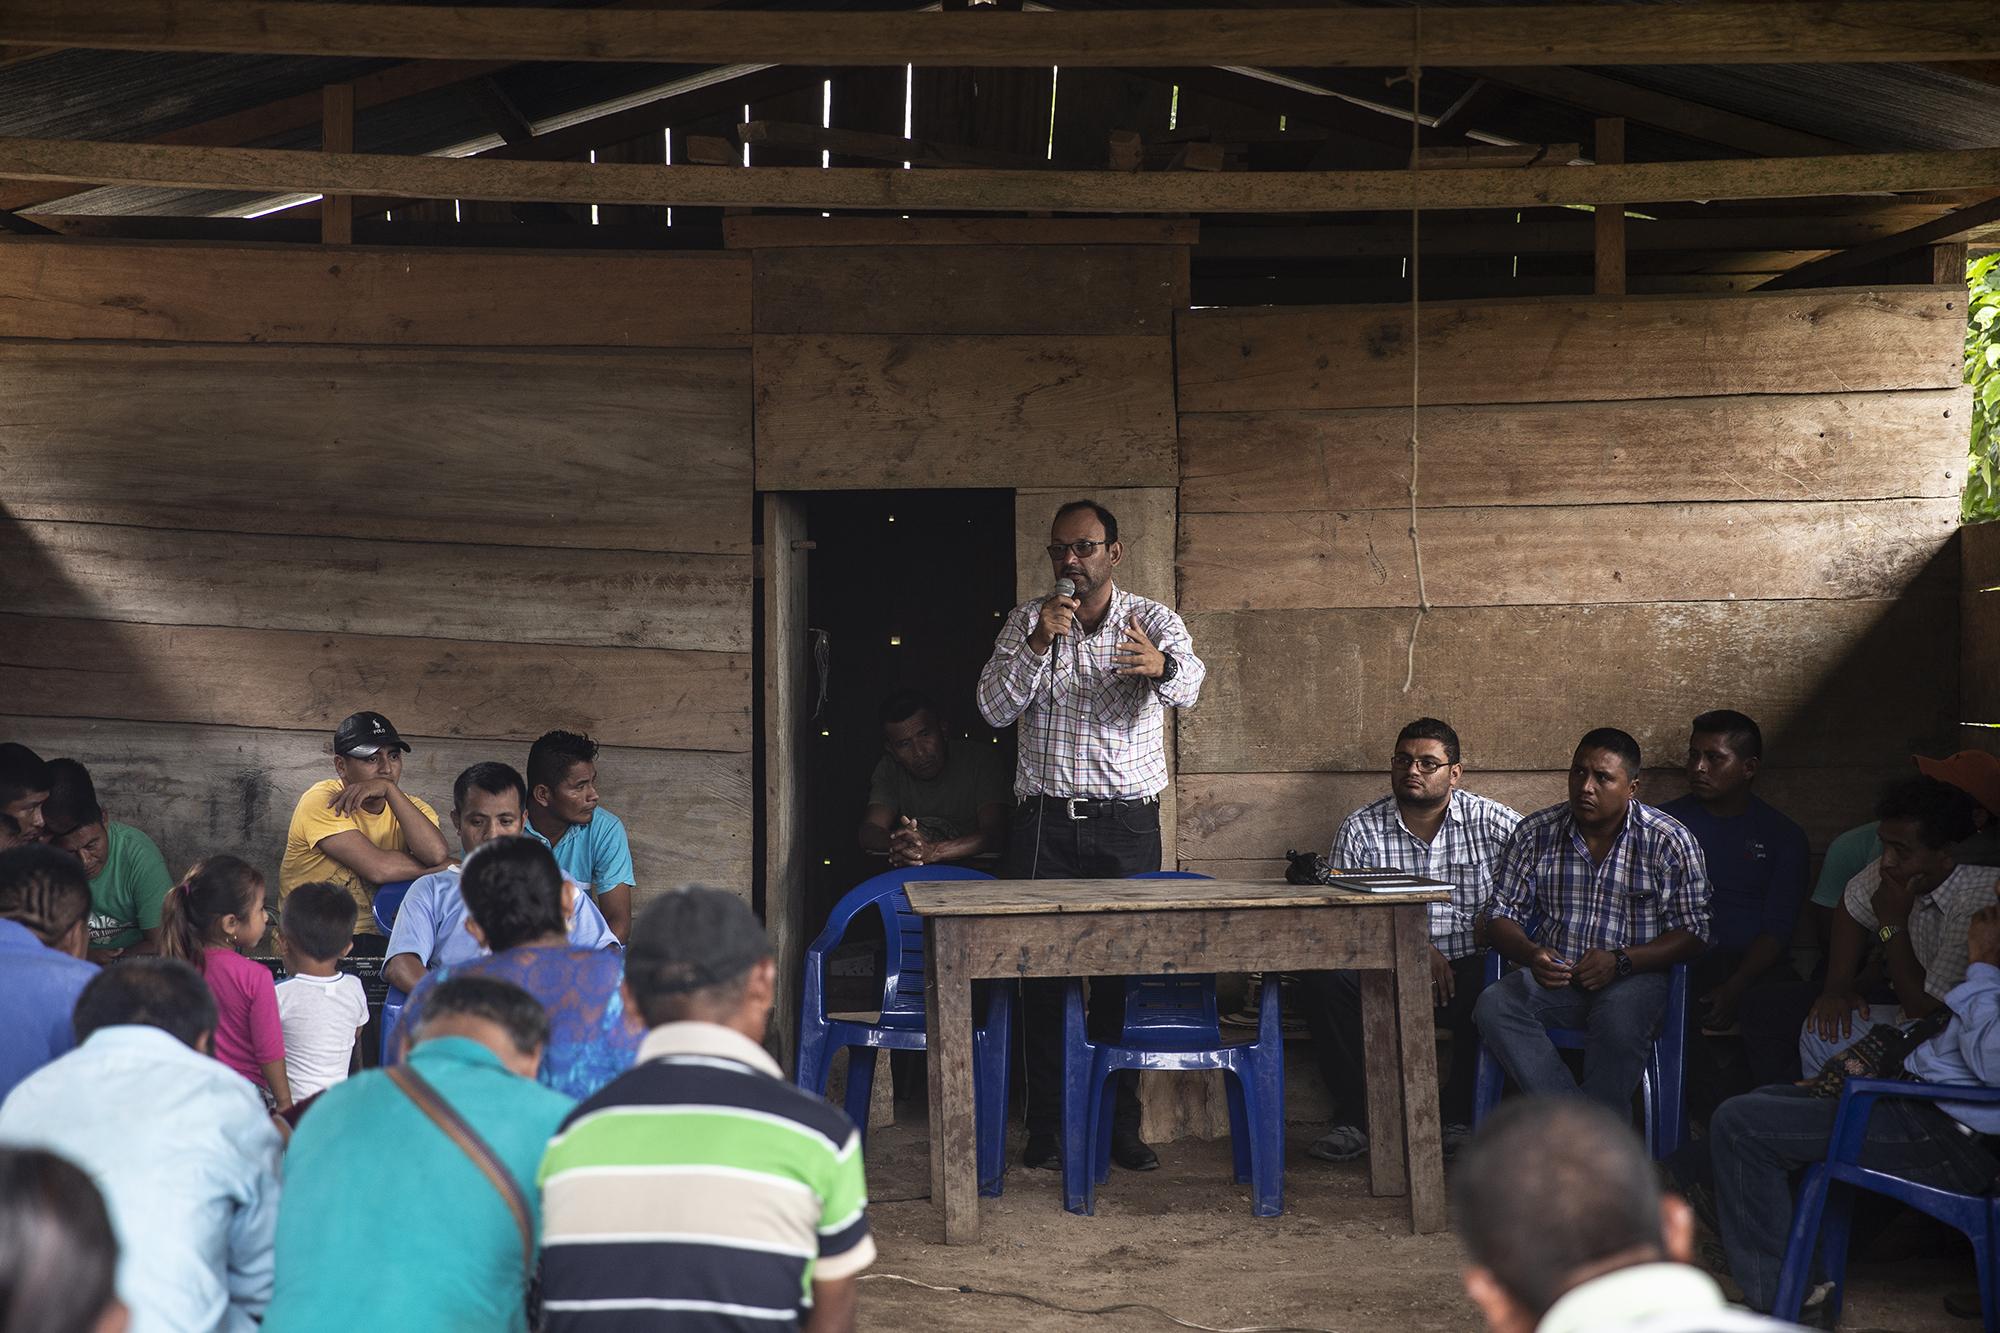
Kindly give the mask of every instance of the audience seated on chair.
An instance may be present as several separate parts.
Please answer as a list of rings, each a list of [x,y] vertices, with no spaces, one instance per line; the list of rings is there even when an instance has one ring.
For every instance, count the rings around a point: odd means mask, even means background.
[[[1586,734],[1575,751],[1569,778],[1569,801],[1523,818],[1508,844],[1496,879],[1490,934],[1494,948],[1520,969],[1484,989],[1474,1009],[1480,1036],[1524,1093],[1584,1093],[1620,1113],[1627,1112],[1666,1008],[1669,969],[1700,954],[1709,930],[1707,879],[1701,847],[1684,825],[1637,799],[1641,764],[1639,745],[1625,732],[1605,727]],[[1589,1029],[1581,1083],[1574,1077],[1545,1032],[1549,1026]],[[1539,918],[1540,939],[1530,939],[1522,923]]]
[[[1460,740],[1450,725],[1431,717],[1410,722],[1398,735],[1388,774],[1389,794],[1347,816],[1328,856],[1334,867],[1384,866],[1452,884],[1451,899],[1429,906],[1431,988],[1437,1024],[1451,1033],[1451,1061],[1440,1104],[1448,1157],[1470,1132],[1477,1049],[1471,1013],[1482,984],[1481,927],[1500,857],[1521,816],[1502,803],[1462,790]],[[1333,1108],[1329,1131],[1310,1147],[1310,1155],[1335,1162],[1356,1159],[1368,1150],[1366,1089],[1359,975],[1350,971],[1304,973],[1299,977],[1315,1051]]]
[[[542,1152],[574,1102],[535,1081],[550,1022],[540,1003],[517,986],[493,978],[467,975],[446,981],[430,991],[407,1061],[397,1071],[367,1070],[327,1093],[303,1119],[286,1157],[286,1187],[276,1232],[276,1286],[264,1333],[342,1333],[350,1329],[446,1329],[523,1330],[527,1280],[523,1234],[507,1201],[469,1153],[452,1140],[395,1078],[413,1073],[484,1142],[522,1194],[530,1236],[538,1235],[540,1196],[534,1181]]]
[[[254,1086],[211,1056],[216,1030],[216,1004],[195,969],[170,958],[139,958],[106,969],[85,988],[74,1013],[78,1047],[27,1078],[0,1105],[0,1144],[52,1150],[78,1165],[99,1185],[122,1245],[117,1286],[139,1329],[251,1333],[270,1298],[273,1242],[280,1194],[281,1135]]]
[[[443,866],[450,855],[432,807],[401,789],[403,756],[410,748],[382,714],[362,711],[344,719],[335,732],[333,745],[335,777],[315,784],[300,797],[290,821],[280,873],[280,897],[304,882],[329,881],[348,891],[357,905],[356,953],[379,957],[387,944],[372,916],[372,893],[377,885],[419,877]]]
[[[359,1033],[368,1020],[368,1001],[359,977],[339,971],[338,964],[351,950],[355,911],[353,901],[340,887],[323,882],[299,885],[282,904],[277,946],[289,978],[276,986],[276,1000],[283,1033],[287,1080],[294,1100],[302,1101],[345,1079],[355,1064]]]
[[[46,840],[42,807],[49,793],[50,783],[46,763],[33,751],[16,742],[0,743],[0,850],[22,843]]]
[[[20,1080],[72,1049],[75,1043],[72,1014],[78,996],[99,971],[82,957],[88,936],[89,889],[81,866],[73,856],[46,845],[26,844],[0,850],[0,994],[7,1010],[0,1024],[0,1102]]]
[[[1712,891],[1710,947],[1690,965],[1691,1003],[1687,1046],[1689,1115],[1702,1122],[1723,1098],[1750,1087],[1739,1052],[1724,1050],[1700,1031],[1723,1032],[1734,1028],[1747,991],[1760,982],[1797,980],[1788,960],[1807,886],[1810,853],[1803,828],[1755,795],[1753,788],[1763,753],[1762,733],[1754,719],[1734,710],[1712,710],[1693,719],[1686,760],[1689,793],[1660,807],[1687,827],[1701,845]]]
[[[1661,1191],[1653,1164],[1623,1118],[1575,1098],[1529,1097],[1506,1104],[1484,1122],[1458,1163],[1452,1182],[1458,1232],[1467,1254],[1464,1287],[1492,1333],[1755,1333],[1793,1327],[1728,1307],[1718,1283],[1693,1265],[1694,1218],[1686,1201]]]
[[[31,1149],[0,1149],[0,1238],[0,1292],[4,1292],[7,1327],[46,1333],[126,1333],[131,1314],[117,1295],[115,1281],[119,1247],[101,1193],[82,1170],[57,1154]]]
[[[542,1083],[576,1099],[590,1095],[630,1066],[644,1031],[620,992],[621,955],[614,950],[576,948],[569,943],[564,905],[565,881],[547,845],[526,836],[490,838],[466,859],[459,885],[469,915],[468,930],[493,953],[435,969],[411,992],[401,1020],[405,1031],[419,1030],[429,994],[450,977],[468,975],[495,977],[518,985],[536,997],[550,1013],[551,1034],[539,1075]]]
[[[880,710],[884,753],[871,774],[868,801],[857,835],[862,850],[887,854],[890,867],[960,863],[1004,849],[1011,802],[1007,778],[989,745],[952,745],[945,720],[928,697],[914,690],[899,690],[886,698]]]
[[[412,882],[403,899],[390,934],[383,974],[390,984],[407,992],[414,989],[428,970],[480,956],[485,950],[466,929],[467,914],[459,885],[462,866],[454,864]],[[521,775],[505,763],[485,762],[468,767],[456,778],[451,818],[465,856],[492,838],[521,835],[525,831],[526,787]],[[590,895],[572,882],[564,890],[569,943],[580,948],[616,947],[617,941]]]
[[[90,960],[102,963],[120,957],[158,953],[163,902],[174,881],[156,844],[147,834],[128,824],[106,818],[87,768],[73,758],[49,760],[50,793],[42,808],[47,840],[83,861],[91,891]]]
[[[858,1275],[873,1259],[860,1136],[844,1112],[788,1084],[762,1044],[776,984],[771,946],[751,911],[733,893],[697,887],[664,895],[639,914],[626,955],[626,995],[650,1027],[635,1067],[579,1106],[550,1145],[541,1169],[545,1214],[544,1290],[551,1333],[581,1333],[593,1329],[699,1330],[737,1328],[847,1333],[855,1327]],[[663,1188],[660,1165],[673,1165],[671,1185]]]
[[[1899,782],[1885,792],[1877,811],[1882,855],[1851,880],[1834,918],[1825,983],[1798,1039],[1801,1075],[1815,1076],[1827,1057],[1876,1023],[1898,1024],[1931,1013],[1964,977],[1966,930],[1973,913],[1993,904],[2000,869],[1957,864],[1953,847],[1971,832],[1973,801],[1959,789],[1924,775]],[[1870,944],[1881,946],[1897,1005],[1869,1004],[1856,990],[1856,977]]]
[[[588,736],[559,730],[546,733],[531,746],[526,773],[528,797],[526,834],[551,847],[562,873],[589,891],[613,935],[622,942],[629,929],[636,874],[625,825],[616,815],[600,806],[597,788],[597,743]]]
[[[1708,1140],[1720,1234],[1733,1273],[1753,1308],[1769,1310],[1775,1298],[1793,1210],[1792,1175],[1825,1157],[1840,1104],[1838,1097],[1816,1096],[1795,1085],[1780,1084],[1728,1100],[1714,1115]],[[1983,1136],[2000,1134],[2000,1106],[1883,1098],[1870,1115],[1861,1164],[1914,1181],[1957,1192],[1985,1193],[2000,1165]],[[1966,922],[1964,978],[1943,996],[1952,1017],[1942,1031],[1914,1049],[1902,1064],[1905,1074],[1924,1083],[2000,1086],[2000,909],[1989,901]],[[1884,855],[1889,857],[1895,817],[1884,816]]]

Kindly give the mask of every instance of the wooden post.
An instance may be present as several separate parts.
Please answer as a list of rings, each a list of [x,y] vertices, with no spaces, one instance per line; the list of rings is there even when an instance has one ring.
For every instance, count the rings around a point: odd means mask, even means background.
[[[1937,244],[1931,248],[1933,264],[1933,283],[1940,285],[1964,285],[1967,280],[1968,247],[1965,241]]]
[[[322,152],[349,154],[354,151],[354,126],[355,92],[352,83],[326,84],[323,90],[322,119]],[[323,199],[320,212],[322,245],[351,245],[353,238],[353,196],[329,194]]]
[[[1599,295],[1622,295],[1626,293],[1626,229],[1623,203],[1600,203],[1595,206],[1595,292]],[[1596,119],[1594,160],[1600,164],[1623,164],[1625,157],[1625,120],[1617,116]]]
[[[806,616],[806,515],[801,496],[768,493],[763,497],[764,667],[764,731],[765,925],[778,962],[773,1028],[783,1064],[795,1070],[802,959],[809,938],[804,915],[808,819],[802,759],[797,749],[804,722],[801,711],[807,687]]]

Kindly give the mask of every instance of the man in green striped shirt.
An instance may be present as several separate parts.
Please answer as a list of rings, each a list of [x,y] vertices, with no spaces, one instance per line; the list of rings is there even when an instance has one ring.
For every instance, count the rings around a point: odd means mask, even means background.
[[[855,1326],[857,1275],[874,1259],[859,1135],[842,1111],[791,1086],[761,1045],[774,993],[774,964],[764,931],[744,904],[728,892],[696,887],[665,895],[640,913],[627,943],[625,1001],[650,1027],[633,1067],[576,1108],[548,1148],[540,1173],[544,1211],[544,1297],[550,1333],[614,1333],[625,1330],[719,1333],[803,1329],[807,1333],[851,1333]]]

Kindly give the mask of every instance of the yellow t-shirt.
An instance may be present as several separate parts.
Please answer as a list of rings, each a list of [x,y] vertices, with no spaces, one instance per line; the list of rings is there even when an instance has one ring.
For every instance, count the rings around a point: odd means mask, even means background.
[[[357,903],[356,933],[380,934],[372,913],[372,888],[353,871],[322,852],[316,844],[331,835],[356,829],[378,848],[387,851],[408,852],[408,841],[400,824],[388,806],[376,815],[358,807],[351,816],[335,812],[329,801],[342,787],[338,778],[318,782],[303,794],[291,816],[281,868],[279,888],[281,900],[300,884],[318,881],[332,882],[346,889]],[[421,799],[410,795],[411,802],[434,823],[438,820],[434,810]]]

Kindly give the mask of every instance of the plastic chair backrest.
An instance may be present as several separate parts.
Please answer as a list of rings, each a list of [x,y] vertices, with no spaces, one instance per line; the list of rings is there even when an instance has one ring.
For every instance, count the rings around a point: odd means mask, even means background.
[[[1219,1041],[1219,1016],[1212,976],[1203,974],[1133,976],[1128,981],[1125,1000],[1125,1031],[1144,1031],[1148,1040],[1183,1045],[1213,1044]],[[1130,876],[1135,879],[1209,879],[1213,877],[1192,872],[1156,871]]]
[[[989,873],[957,866],[902,867],[875,875],[848,892],[837,902],[813,948],[826,952],[838,944],[856,915],[871,907],[880,913],[886,941],[882,1014],[922,1014],[924,1003],[924,941],[922,920],[911,911],[903,886],[911,881],[968,880],[993,880]]]
[[[401,905],[414,880],[386,882],[377,888],[371,900],[371,910],[378,927],[385,937],[393,932],[394,924]]]

